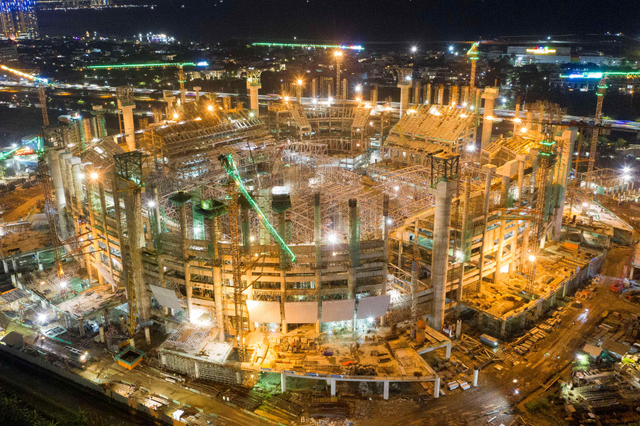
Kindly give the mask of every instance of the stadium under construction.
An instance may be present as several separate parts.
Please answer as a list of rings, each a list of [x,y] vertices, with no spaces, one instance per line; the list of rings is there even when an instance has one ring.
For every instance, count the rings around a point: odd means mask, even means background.
[[[599,268],[612,239],[630,240],[631,231],[620,221],[589,201],[591,191],[629,193],[628,182],[616,175],[587,174],[581,186],[571,184],[572,159],[578,128],[563,122],[564,111],[554,104],[536,103],[499,124],[493,113],[498,88],[449,87],[446,101],[444,88],[419,87],[412,82],[410,70],[398,69],[399,104],[380,100],[374,86],[368,99],[347,99],[346,81],[341,91],[312,81],[306,98],[298,81],[296,92],[259,103],[260,72],[247,74],[249,109],[235,98],[196,93],[194,101],[165,91],[166,109],[154,112],[155,120],[136,130],[133,119],[135,104],[132,87],[117,88],[122,133],[108,136],[100,109],[91,118],[67,117],[43,129],[45,157],[52,197],[46,204],[48,225],[26,231],[15,227],[16,237],[3,242],[3,263],[18,288],[2,295],[2,310],[41,323],[45,334],[53,339],[68,330],[94,335],[111,350],[137,354],[121,364],[133,368],[152,349],[160,367],[173,372],[225,383],[250,383],[258,371],[280,374],[283,392],[289,376],[328,381],[333,396],[338,382],[365,381],[382,383],[385,399],[393,382],[426,382],[439,397],[440,376],[422,355],[435,350],[450,358],[452,339],[460,336],[464,321],[497,338],[508,338],[527,328]],[[577,223],[564,209],[567,203],[598,211],[602,220]],[[51,236],[46,247],[22,247],[20,231]],[[492,134],[498,125],[509,128],[511,136]]]

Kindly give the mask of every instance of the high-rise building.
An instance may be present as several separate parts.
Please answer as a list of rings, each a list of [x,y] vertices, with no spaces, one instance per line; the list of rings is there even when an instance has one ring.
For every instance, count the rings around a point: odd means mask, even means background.
[[[38,34],[38,28],[36,12],[36,0],[0,0],[0,29],[3,36],[8,38],[25,37],[36,37]]]

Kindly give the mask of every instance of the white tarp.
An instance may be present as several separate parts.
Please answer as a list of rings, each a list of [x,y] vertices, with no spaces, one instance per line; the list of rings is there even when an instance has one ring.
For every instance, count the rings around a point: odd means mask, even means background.
[[[348,300],[341,300],[327,301],[322,303],[322,322],[344,321],[353,319],[353,315],[355,306],[355,299]]]
[[[262,301],[246,300],[250,321],[254,322],[275,323],[281,323],[280,302],[272,302]]]
[[[379,296],[363,298],[359,300],[357,315],[356,319],[363,319],[380,317],[386,315],[387,310],[390,302],[390,295],[382,295],[384,296]]]
[[[318,315],[318,307],[317,302],[292,302],[284,304],[285,315],[285,319],[288,324],[301,324],[316,323]]]
[[[117,285],[114,279],[105,266],[101,264],[96,262],[95,265],[98,271],[103,278],[110,284],[115,287],[117,287]]]
[[[172,290],[157,286],[153,285],[149,285],[150,288],[155,298],[161,306],[173,309],[179,311],[183,310],[176,295],[174,290]]]

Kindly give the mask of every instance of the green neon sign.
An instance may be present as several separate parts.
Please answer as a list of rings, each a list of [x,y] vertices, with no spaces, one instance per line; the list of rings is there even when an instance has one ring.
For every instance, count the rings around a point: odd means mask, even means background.
[[[240,174],[234,162],[232,155],[230,153],[225,157],[220,157],[223,158],[222,164],[231,179],[235,181],[240,191],[250,204],[254,210],[258,213],[263,224],[268,230],[281,247],[291,258],[292,263],[296,261],[296,256],[271,224],[255,201],[250,195],[242,181]]]
[[[288,43],[276,43],[258,42],[256,43],[252,43],[252,46],[278,47],[303,48],[314,48],[333,49],[352,50],[361,51],[365,49],[360,45],[340,45],[318,44],[310,44]]]
[[[121,69],[130,68],[141,68],[164,67],[177,66],[181,67],[188,66],[196,66],[197,64],[193,62],[175,63],[171,62],[169,63],[149,63],[127,64],[117,64],[95,65],[90,65],[85,68],[90,69],[102,69],[123,68]]]

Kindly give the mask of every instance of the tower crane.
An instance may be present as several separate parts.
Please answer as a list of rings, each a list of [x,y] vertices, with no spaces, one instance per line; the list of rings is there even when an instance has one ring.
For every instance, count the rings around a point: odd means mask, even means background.
[[[295,262],[296,256],[275,229],[250,194],[244,184],[231,154],[219,156],[219,160],[229,177],[227,188],[228,205],[231,245],[235,314],[236,318],[235,327],[239,358],[242,362],[246,352],[244,344],[244,303],[242,294],[245,289],[242,284],[243,262],[240,246],[241,237],[239,233],[239,203],[238,199],[239,193],[243,195],[251,207],[255,210],[265,227],[274,238],[284,252],[291,258],[291,262]]]
[[[597,95],[597,102],[595,118],[595,125],[592,131],[592,135],[589,158],[588,172],[592,172],[594,169],[597,148],[597,144],[599,133],[598,125],[601,124],[602,118],[602,110],[604,97],[606,90],[606,82],[607,78],[606,75],[599,82],[597,88],[596,97]]]

